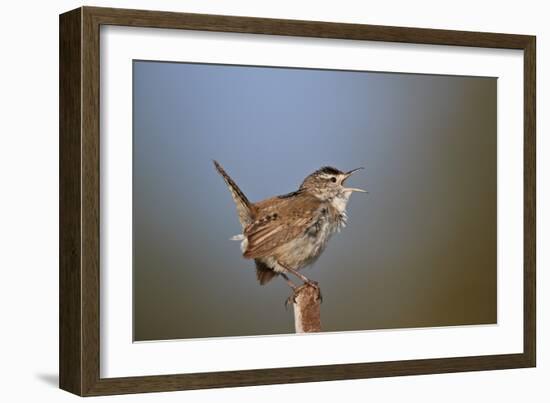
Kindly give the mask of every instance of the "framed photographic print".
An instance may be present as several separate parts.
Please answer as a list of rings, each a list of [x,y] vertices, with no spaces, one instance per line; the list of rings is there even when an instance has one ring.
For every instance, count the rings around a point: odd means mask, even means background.
[[[84,7],[60,15],[60,388],[84,396],[529,367],[535,366],[535,195],[535,36]]]

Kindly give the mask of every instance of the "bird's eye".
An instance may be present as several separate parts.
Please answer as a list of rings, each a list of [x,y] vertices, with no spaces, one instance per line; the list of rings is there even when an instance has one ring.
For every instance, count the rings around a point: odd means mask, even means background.
[[[330,180],[331,182],[335,183],[336,181],[336,177],[331,177]]]

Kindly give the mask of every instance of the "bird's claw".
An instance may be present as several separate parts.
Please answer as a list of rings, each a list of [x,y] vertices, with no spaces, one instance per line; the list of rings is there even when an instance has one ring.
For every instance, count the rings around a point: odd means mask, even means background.
[[[317,282],[312,280],[308,280],[310,281],[306,281],[303,285],[299,287],[293,288],[293,292],[285,301],[285,308],[288,308],[288,306],[296,303],[296,299],[301,290],[305,287],[310,287],[314,288],[317,294],[315,298],[321,302],[323,302],[323,299],[321,291],[319,286]]]
[[[297,288],[295,288],[293,293],[285,300],[285,309],[288,309],[288,306],[293,304],[296,303],[296,294]]]
[[[317,281],[310,280],[305,283],[305,284],[315,289],[317,293],[316,299],[321,301],[322,303],[323,301],[323,299],[320,287]]]

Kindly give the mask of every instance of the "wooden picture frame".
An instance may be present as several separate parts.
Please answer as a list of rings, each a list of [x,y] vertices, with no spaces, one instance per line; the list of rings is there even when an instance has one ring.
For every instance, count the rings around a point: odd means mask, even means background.
[[[60,15],[60,325],[60,388],[81,396],[101,395],[317,381],[532,367],[536,364],[536,310],[535,306],[536,226],[536,155],[535,140],[536,81],[535,74],[536,48],[534,36],[320,22],[102,8],[82,7]],[[524,224],[523,354],[511,354],[314,366],[115,378],[100,378],[99,253],[100,238],[99,113],[100,109],[99,84],[100,25],[111,25],[309,37],[493,48],[518,49],[524,51]]]

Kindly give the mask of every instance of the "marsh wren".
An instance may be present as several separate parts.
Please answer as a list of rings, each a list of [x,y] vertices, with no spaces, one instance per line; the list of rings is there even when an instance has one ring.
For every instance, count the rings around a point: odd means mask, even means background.
[[[243,233],[232,238],[241,241],[241,248],[244,258],[255,260],[258,281],[262,286],[276,276],[281,275],[294,290],[297,286],[288,278],[287,273],[291,273],[304,282],[317,288],[317,283],[309,279],[298,271],[314,262],[324,250],[331,236],[345,226],[347,218],[346,206],[352,192],[367,192],[361,189],[345,187],[344,182],[361,167],[346,173],[332,167],[322,167],[305,178],[298,190],[290,193],[269,198],[252,204],[218,162],[214,161],[215,168],[223,178],[230,191],[236,206]]]

